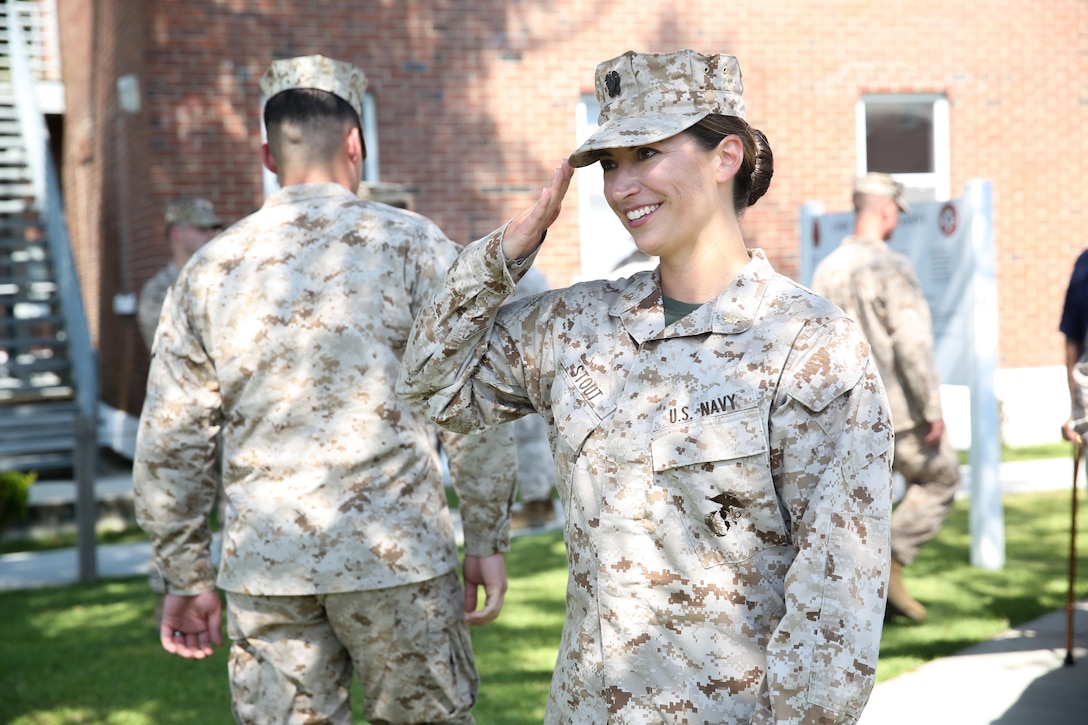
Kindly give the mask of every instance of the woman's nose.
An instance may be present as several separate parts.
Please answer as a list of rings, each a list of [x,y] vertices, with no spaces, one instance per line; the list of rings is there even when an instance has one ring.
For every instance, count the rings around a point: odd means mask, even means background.
[[[618,199],[624,198],[634,193],[638,188],[639,183],[638,178],[631,166],[621,164],[611,171],[609,182],[609,191],[611,196]]]

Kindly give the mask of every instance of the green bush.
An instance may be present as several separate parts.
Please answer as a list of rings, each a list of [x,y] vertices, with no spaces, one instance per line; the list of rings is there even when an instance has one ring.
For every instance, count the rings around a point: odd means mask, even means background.
[[[30,486],[36,481],[36,474],[13,471],[0,471],[0,532],[9,524],[21,520],[26,516]]]

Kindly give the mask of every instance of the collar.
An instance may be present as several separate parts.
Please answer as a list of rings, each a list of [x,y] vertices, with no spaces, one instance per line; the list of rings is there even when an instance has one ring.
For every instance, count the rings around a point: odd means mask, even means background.
[[[265,206],[273,206],[307,201],[311,200],[343,197],[347,200],[353,200],[357,199],[356,195],[340,184],[335,182],[321,182],[300,184],[280,188],[265,199]]]
[[[851,235],[842,240],[841,244],[861,244],[876,245],[885,244],[884,240],[874,238],[862,237]]]
[[[711,332],[722,334],[739,334],[749,329],[753,324],[770,281],[776,273],[761,249],[753,249],[749,251],[750,261],[720,295],[677,322],[669,330],[669,337],[695,335]],[[649,275],[639,275],[631,286],[627,288],[610,310],[610,315],[620,318],[628,332],[639,342],[664,336],[664,316],[660,285],[660,269]]]

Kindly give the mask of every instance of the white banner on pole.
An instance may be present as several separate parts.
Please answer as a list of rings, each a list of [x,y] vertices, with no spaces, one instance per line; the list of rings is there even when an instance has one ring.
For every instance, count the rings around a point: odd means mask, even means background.
[[[954,200],[946,202],[915,202],[909,213],[901,214],[898,226],[888,243],[891,248],[907,256],[912,261],[930,309],[933,325],[937,366],[942,383],[949,385],[970,385],[971,363],[974,353],[972,342],[971,310],[968,304],[973,276],[973,251],[970,236],[970,210],[965,208],[967,200]],[[819,215],[814,213],[818,207],[809,206],[810,213],[802,226],[801,283],[810,286],[815,266],[836,248],[844,238],[853,233],[854,215],[853,211]]]

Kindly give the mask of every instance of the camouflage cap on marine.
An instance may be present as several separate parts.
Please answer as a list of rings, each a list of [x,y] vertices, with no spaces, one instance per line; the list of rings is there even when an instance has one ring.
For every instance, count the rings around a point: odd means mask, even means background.
[[[307,88],[325,91],[333,94],[345,101],[361,116],[361,102],[367,87],[367,78],[360,68],[350,63],[333,59],[320,55],[312,55],[274,61],[261,78],[260,87],[266,98],[270,99],[282,91]]]
[[[893,199],[901,211],[909,213],[910,207],[903,195],[905,188],[903,184],[894,180],[888,174],[871,172],[855,180],[853,194],[870,194]]]
[[[202,198],[190,198],[170,201],[165,208],[164,217],[166,225],[184,224],[199,228],[217,228],[223,226],[223,221],[215,213],[211,202]]]
[[[347,102],[355,111],[360,123],[360,138],[364,159],[366,155],[366,145],[361,131],[362,99],[367,87],[367,78],[360,68],[350,63],[316,54],[273,61],[260,80],[260,87],[266,98],[270,99],[281,92],[297,89],[314,89],[329,92]]]
[[[745,118],[741,69],[735,56],[720,54],[704,55],[688,49],[662,54],[629,52],[598,65],[595,74],[596,97],[600,104],[599,127],[568,159],[572,167],[583,167],[595,162],[595,151],[612,148],[629,147],[661,141],[685,130],[709,115],[714,114]]]

